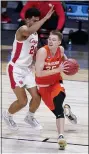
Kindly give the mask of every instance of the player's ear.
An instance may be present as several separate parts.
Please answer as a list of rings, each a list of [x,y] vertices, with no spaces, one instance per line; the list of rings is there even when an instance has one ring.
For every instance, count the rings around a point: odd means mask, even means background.
[[[61,41],[59,41],[59,46],[61,43]]]
[[[29,20],[29,19],[27,17],[25,20],[27,24]]]

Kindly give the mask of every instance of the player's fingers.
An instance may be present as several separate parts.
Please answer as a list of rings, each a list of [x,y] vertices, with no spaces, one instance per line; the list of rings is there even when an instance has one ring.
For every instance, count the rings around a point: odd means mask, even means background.
[[[62,71],[65,72],[65,73],[70,71],[67,70]]]
[[[70,72],[66,69],[64,69],[63,72]]]
[[[53,10],[54,6],[54,4],[48,12],[49,15]]]
[[[68,61],[64,61],[63,63],[66,64],[64,63],[68,63]]]
[[[68,70],[70,68],[68,67],[64,67],[64,70]]]
[[[56,11],[54,10],[50,13],[52,14]]]
[[[69,66],[69,64],[64,64],[64,67]]]
[[[54,8],[54,5],[53,4],[50,10],[51,12]]]
[[[49,17],[54,13],[54,9],[53,11],[49,13]]]

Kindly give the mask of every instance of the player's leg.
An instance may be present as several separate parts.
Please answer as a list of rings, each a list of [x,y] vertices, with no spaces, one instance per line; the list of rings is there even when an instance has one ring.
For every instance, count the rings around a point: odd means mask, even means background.
[[[42,129],[42,127],[39,123],[35,118],[34,115],[40,104],[41,100],[41,98],[39,94],[38,93],[35,81],[35,79],[34,75],[31,71],[26,78],[25,83],[26,81],[26,86],[27,90],[30,94],[32,98],[31,99],[30,103],[29,104],[29,110],[24,120],[26,121],[24,122],[26,122],[36,129]]]
[[[13,130],[17,130],[18,129],[17,125],[14,121],[13,118],[13,114],[14,114],[19,111],[25,106],[27,105],[27,98],[26,93],[24,88],[17,87],[14,89],[13,90],[17,98],[17,100],[13,102],[10,106],[8,110],[3,112],[3,116],[4,120],[9,127],[9,128]]]
[[[27,102],[27,98],[25,90],[23,87],[24,87],[24,79],[22,75],[23,70],[19,69],[21,68],[15,67],[13,67],[10,63],[8,66],[8,69],[7,69],[11,85],[11,87],[17,98],[17,100],[12,103],[9,108],[7,112],[6,110],[3,114],[4,119],[5,121],[11,129],[15,130],[17,129],[17,125],[16,124],[13,120],[13,114],[14,114],[20,110],[25,106],[26,106]]]
[[[42,99],[48,108],[55,114],[56,118],[56,123],[59,137],[58,138],[58,144],[60,145],[60,149],[65,149],[66,143],[66,141],[64,137],[64,111],[62,106],[63,104],[63,102],[65,98],[65,93],[61,91],[61,90],[65,89],[58,83],[54,85],[49,87],[39,88],[39,92],[42,98]]]
[[[41,98],[41,97],[38,93],[36,85],[35,87],[34,87],[27,89],[30,94],[31,94],[32,98],[30,102],[29,107],[30,112],[31,112],[35,113],[38,108],[40,106]]]
[[[61,91],[60,91],[58,95],[56,97],[55,96],[53,100],[55,107],[55,109],[51,111],[55,114],[56,118],[56,123],[59,136],[58,139],[58,143],[60,147],[60,149],[65,149],[66,144],[67,144],[65,139],[64,136],[64,125],[65,121],[64,116],[64,111],[62,106],[63,104],[63,102],[65,98],[65,93]]]
[[[29,104],[29,110],[24,120],[25,120],[26,123],[30,124],[33,128],[38,129],[42,129],[42,127],[39,123],[34,116],[34,115],[40,104],[41,98],[37,91],[37,88],[36,87],[32,87],[32,88],[27,89],[30,94],[32,97],[32,98]]]

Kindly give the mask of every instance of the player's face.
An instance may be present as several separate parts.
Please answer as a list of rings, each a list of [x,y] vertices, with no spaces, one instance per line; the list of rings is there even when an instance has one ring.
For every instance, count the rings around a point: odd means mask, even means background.
[[[39,17],[34,17],[34,15],[31,19],[27,18],[26,21],[26,22],[29,27],[33,25],[35,22],[39,21]]]
[[[58,48],[61,43],[61,42],[58,37],[57,35],[50,34],[48,40],[48,45],[50,49]]]

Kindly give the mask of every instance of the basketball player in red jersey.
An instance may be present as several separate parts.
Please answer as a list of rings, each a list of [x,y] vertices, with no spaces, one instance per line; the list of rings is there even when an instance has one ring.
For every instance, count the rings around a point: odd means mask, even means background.
[[[62,106],[66,95],[65,93],[65,89],[63,85],[63,80],[61,74],[64,70],[67,71],[68,65],[65,61],[63,64],[63,61],[67,59],[66,55],[64,53],[64,48],[61,46],[60,46],[62,39],[62,34],[57,30],[52,30],[50,34],[48,40],[48,45],[45,46],[39,49],[36,55],[36,84],[37,82],[38,91],[47,107],[53,112],[56,117],[56,123],[59,136],[58,137],[58,144],[60,145],[60,149],[65,149],[66,143],[66,141],[64,137],[64,111]]]
[[[41,129],[41,126],[34,117],[34,112],[36,111],[40,104],[40,96],[37,91],[35,80],[35,77],[31,70],[31,66],[33,61],[33,59],[37,46],[38,40],[38,36],[36,32],[44,23],[46,21],[49,19],[54,11],[52,6],[50,10],[43,19],[39,20],[40,14],[39,10],[35,8],[30,8],[30,9],[26,11],[25,18],[25,25],[21,26],[16,32],[15,37],[13,44],[13,48],[12,52],[11,59],[8,65],[8,73],[11,85],[11,87],[13,90],[17,98],[17,100],[11,104],[8,110],[3,113],[3,117],[6,123],[10,128],[11,129],[16,130],[18,129],[17,125],[14,121],[13,118],[13,114],[20,110],[27,105],[28,100],[27,97],[25,89],[25,87],[30,94],[32,98],[30,102],[29,109],[28,113],[25,119],[25,123],[26,122],[32,126],[32,127]]]

